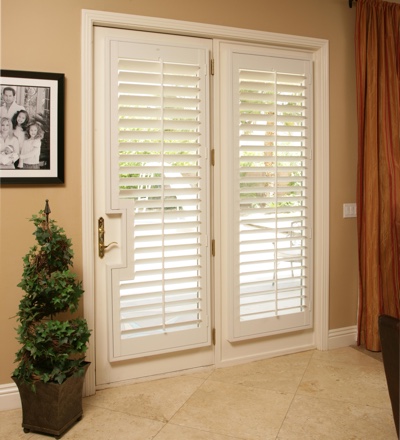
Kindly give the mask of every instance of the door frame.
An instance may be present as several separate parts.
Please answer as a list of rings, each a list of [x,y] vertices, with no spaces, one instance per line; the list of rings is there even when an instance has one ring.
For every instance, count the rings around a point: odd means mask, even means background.
[[[315,124],[314,143],[318,146],[314,159],[315,202],[314,235],[314,260],[317,266],[314,274],[315,347],[320,350],[328,350],[329,296],[329,74],[329,45],[328,40],[259,31],[175,20],[91,10],[82,10],[81,23],[81,119],[82,127],[81,148],[82,216],[82,253],[83,261],[84,315],[91,329],[95,329],[95,292],[94,262],[97,247],[93,203],[93,177],[94,173],[93,164],[94,153],[93,140],[94,119],[93,114],[93,42],[94,26],[106,26],[184,35],[271,45],[307,50],[313,53],[314,63],[314,116]],[[92,364],[86,375],[84,395],[95,395],[95,345],[96,335],[93,330],[91,340],[87,353],[87,358]],[[216,344],[215,358],[217,365],[220,355],[219,344]],[[220,304],[216,301],[215,308],[216,316],[220,316]],[[216,259],[215,268],[217,273],[221,263]],[[217,129],[214,136],[218,136]]]

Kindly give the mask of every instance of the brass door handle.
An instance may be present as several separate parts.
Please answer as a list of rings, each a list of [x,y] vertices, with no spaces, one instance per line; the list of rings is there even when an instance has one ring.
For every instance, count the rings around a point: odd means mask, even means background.
[[[103,258],[104,256],[105,251],[109,246],[113,244],[117,244],[116,242],[112,242],[107,245],[104,245],[104,238],[105,234],[104,221],[103,217],[98,218],[98,253],[100,258]]]

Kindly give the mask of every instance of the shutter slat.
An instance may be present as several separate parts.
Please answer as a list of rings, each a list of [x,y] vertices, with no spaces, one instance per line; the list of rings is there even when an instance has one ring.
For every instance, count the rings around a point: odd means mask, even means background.
[[[240,137],[240,142],[245,142],[247,141],[260,143],[263,142],[299,142],[308,138],[306,136],[298,135],[289,136],[285,135],[273,134],[263,135],[258,132],[257,133],[242,135]]]
[[[130,118],[134,120],[132,121],[137,121],[149,119],[161,120],[161,116],[165,120],[171,119],[194,120],[200,115],[199,109],[188,109],[184,108],[172,109],[166,109],[163,111],[159,108],[148,108],[125,106],[119,106],[118,111],[118,116],[121,118]]]
[[[121,304],[123,305],[127,303],[132,301],[141,302],[146,301],[149,303],[157,301],[161,294],[163,299],[161,301],[169,302],[173,298],[192,296],[193,300],[197,302],[202,300],[199,294],[200,288],[196,286],[194,287],[184,287],[180,286],[177,288],[175,287],[172,293],[167,290],[164,292],[159,292],[158,294],[153,292],[144,294],[142,290],[141,293],[131,293],[133,284],[130,281],[129,283],[121,284]]]
[[[197,130],[200,123],[199,121],[191,120],[182,120],[174,121],[168,120],[146,119],[120,119],[118,125],[120,131],[124,131],[124,129],[128,129],[130,132],[133,129],[153,129],[174,130]]]
[[[191,276],[193,277],[183,278],[185,277],[170,280],[166,279],[167,280],[163,280],[163,286],[167,287],[172,285],[181,284],[189,282],[195,283],[193,282],[200,282],[201,278],[199,277],[195,277]],[[160,281],[158,280],[147,280],[149,281],[135,282],[135,288],[145,288],[156,287],[160,286]]]
[[[289,105],[269,103],[240,103],[239,108],[240,112],[249,112],[249,111],[257,113],[262,112],[283,113],[288,113],[288,115],[298,116],[306,109],[306,105]],[[246,117],[242,113],[241,118]],[[284,120],[286,116],[282,118]]]
[[[155,143],[149,143],[151,142],[144,143],[136,142],[138,143],[121,142],[118,147],[120,154],[119,161],[133,160],[135,158],[135,154],[131,154],[129,153],[142,152],[144,151],[149,152],[153,151],[161,153],[161,149],[163,148],[164,153],[175,152],[197,152],[200,145],[196,142],[184,143],[179,143],[175,142],[172,144],[161,144],[161,142]]]
[[[128,171],[130,172],[145,171],[145,174],[154,173],[160,173],[162,172],[167,175],[169,174],[182,172],[181,171],[186,168],[174,166],[173,162],[180,161],[190,162],[196,164],[197,160],[202,157],[195,153],[191,154],[184,154],[176,155],[170,154],[166,155],[158,154],[142,154],[138,153],[133,155],[121,155],[119,160],[120,162],[120,167],[124,172]],[[191,167],[191,171],[197,171],[201,168],[198,166]],[[163,160],[164,167],[160,164]],[[133,166],[132,162],[136,162]],[[144,170],[143,166],[147,166]],[[181,153],[187,153],[186,151]]]
[[[258,124],[240,123],[240,130],[247,131],[266,132],[276,132],[277,130],[279,136],[279,133],[298,132],[305,130],[308,127],[304,126],[296,125],[288,126],[290,125]]]
[[[140,306],[138,305],[123,305],[129,302],[125,300],[120,309],[125,313],[140,311],[150,309],[154,307],[161,306],[164,304],[169,308],[173,307],[177,307],[188,306],[188,310],[194,311],[194,307],[199,309],[201,302],[201,300],[197,298],[190,299],[186,299],[167,301],[163,301],[162,298],[159,298],[159,302],[157,303],[148,304]]]
[[[153,333],[160,333],[167,329],[172,330],[175,328],[182,328],[182,332],[187,328],[200,326],[199,325],[203,322],[200,318],[196,320],[190,320],[178,323],[174,323],[156,326],[150,326],[142,328],[134,328],[127,330],[121,330],[121,334],[125,337],[130,335],[135,336],[146,336]]]
[[[145,242],[150,244],[151,243],[155,241],[167,240],[171,240],[173,239],[176,241],[190,239],[197,239],[200,235],[200,233],[196,232],[192,232],[194,233],[181,233],[169,234],[157,236],[153,235],[147,236],[139,236],[135,237],[135,242],[140,243]]]

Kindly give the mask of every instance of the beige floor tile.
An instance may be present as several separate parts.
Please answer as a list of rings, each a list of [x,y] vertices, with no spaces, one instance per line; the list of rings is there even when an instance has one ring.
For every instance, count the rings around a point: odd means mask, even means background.
[[[313,357],[300,384],[297,394],[339,400],[356,404],[373,406],[388,409],[390,409],[390,403],[385,375],[384,376],[383,364],[372,359],[373,365],[368,362],[364,365],[354,363],[334,362],[328,362],[320,360],[315,360]]]
[[[240,439],[236,437],[221,435],[195,429],[178,426],[179,425],[167,424],[153,440],[231,440]]]
[[[229,383],[234,383],[246,386],[257,388],[273,390],[285,393],[295,393],[311,358],[313,353],[311,350],[307,352],[294,354],[245,364],[215,370],[211,375],[209,379]]]
[[[306,396],[296,396],[276,440],[396,440],[396,433],[391,413],[389,410],[343,402]]]
[[[163,423],[156,421],[96,407],[84,403],[84,415],[81,421],[75,424],[62,438],[62,440],[152,440],[157,433],[162,429]]]
[[[32,434],[24,433],[21,425],[22,423],[22,412],[21,408],[16,410],[8,411],[0,411],[0,439],[9,440],[17,440],[21,439],[28,440],[32,439]]]
[[[204,380],[187,376],[183,376],[140,383],[98,391],[95,396],[91,396],[84,399],[87,403],[95,406],[164,422],[168,421],[184,403],[197,389],[204,381]]]
[[[312,351],[215,370],[200,371],[181,376],[123,386],[100,391],[96,395],[84,399],[84,417],[63,436],[63,440],[278,440],[397,440],[383,366],[378,356],[372,357],[362,351],[348,347],[324,352]],[[0,412],[0,440],[38,440],[46,437],[33,433],[24,434],[21,426],[22,410]]]
[[[254,388],[233,384],[228,384],[211,380],[207,380],[171,420],[172,423],[205,431],[247,439],[275,440],[277,434],[293,398],[292,394],[285,394],[274,391]]]
[[[329,362],[340,362],[349,364],[360,365],[378,365],[380,361],[372,356],[369,356],[361,351],[351,347],[345,347],[327,351],[321,351],[315,350],[313,353],[313,360],[319,360]]]

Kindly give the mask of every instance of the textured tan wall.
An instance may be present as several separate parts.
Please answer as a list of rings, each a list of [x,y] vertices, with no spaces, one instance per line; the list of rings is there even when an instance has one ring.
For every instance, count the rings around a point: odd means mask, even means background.
[[[118,0],[1,0],[1,69],[66,73],[65,122],[65,163],[66,181],[64,185],[47,186],[17,185],[0,187],[0,329],[1,341],[0,384],[10,383],[14,357],[19,345],[15,339],[15,316],[22,293],[16,286],[20,279],[22,268],[22,258],[33,243],[33,228],[27,218],[42,209],[46,198],[50,200],[53,216],[72,239],[75,252],[75,269],[79,276],[82,272],[81,197],[80,156],[81,152],[80,45],[81,9],[90,9],[159,17],[328,39],[330,43],[330,188],[330,329],[355,325],[357,309],[357,266],[356,219],[342,219],[342,203],[355,202],[356,166],[356,135],[355,80],[353,40],[355,8],[349,9],[347,0],[254,0],[247,2],[236,0],[168,0],[148,0],[144,1]]]

